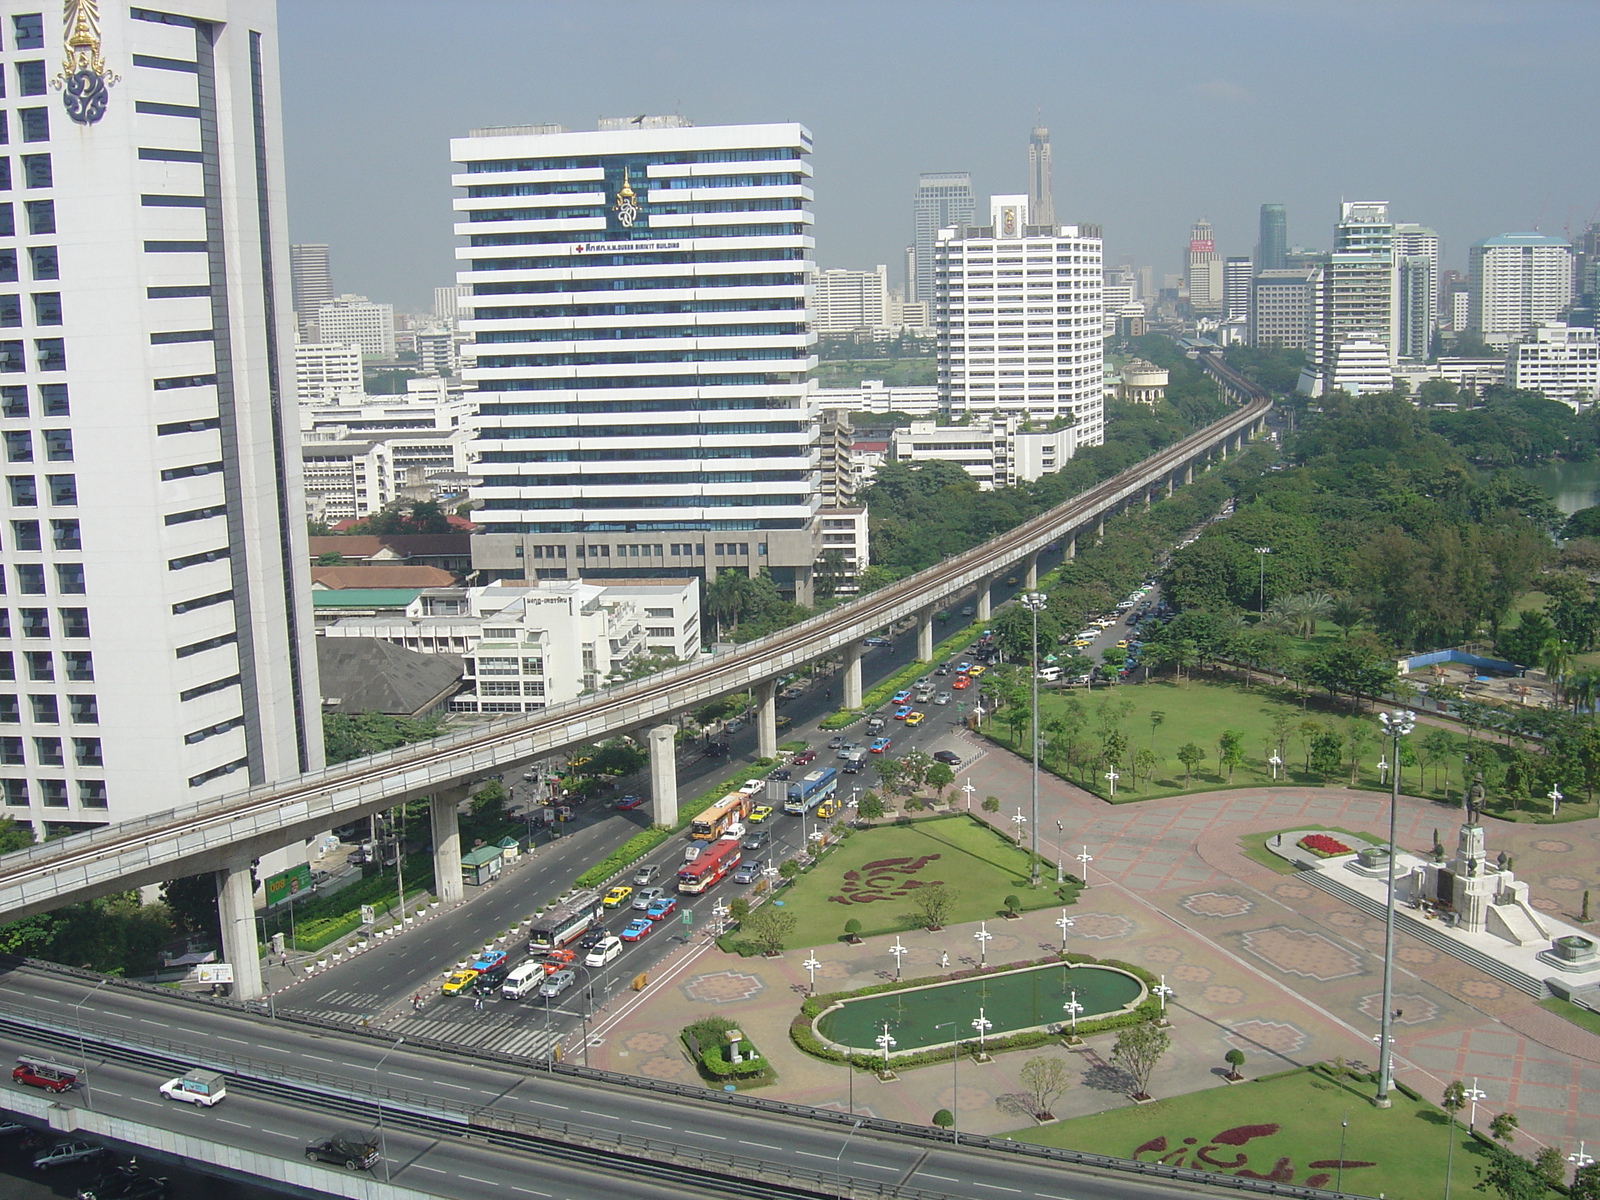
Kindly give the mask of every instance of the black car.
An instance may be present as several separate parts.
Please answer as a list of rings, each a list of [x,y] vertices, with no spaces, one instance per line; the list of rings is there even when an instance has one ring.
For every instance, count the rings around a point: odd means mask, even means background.
[[[508,961],[504,960],[497,965],[479,973],[473,984],[474,989],[481,995],[493,994],[498,995],[502,984],[508,976],[510,968]]]
[[[340,1165],[351,1171],[369,1169],[376,1164],[379,1158],[379,1148],[373,1140],[365,1135],[350,1131],[343,1131],[323,1140],[307,1145],[304,1153],[308,1161]]]
[[[729,752],[729,747],[728,743],[722,742],[714,742],[706,745],[703,752],[704,757],[713,758],[724,756]]]
[[[603,927],[598,927],[585,932],[579,939],[577,944],[579,949],[586,950],[591,949],[608,936],[607,930]]]
[[[948,765],[952,767],[959,766],[961,762],[960,756],[954,752],[949,750],[941,750],[935,752],[932,756],[934,760]]]
[[[767,775],[767,779],[779,781],[787,781],[791,779],[792,775],[791,770],[784,768],[778,768],[773,770]]]
[[[123,1165],[116,1166],[104,1172],[76,1193],[77,1200],[127,1200],[136,1186],[146,1181],[135,1161]],[[143,1190],[147,1195],[156,1196],[163,1194],[165,1189],[165,1180],[152,1181],[159,1184],[159,1190],[151,1191],[147,1186]]]

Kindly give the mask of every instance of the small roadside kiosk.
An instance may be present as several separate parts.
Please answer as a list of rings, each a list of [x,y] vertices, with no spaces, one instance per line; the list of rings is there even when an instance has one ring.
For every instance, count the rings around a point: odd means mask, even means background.
[[[501,871],[504,853],[499,845],[486,845],[474,849],[462,855],[461,862],[462,877],[465,884],[476,886],[489,882],[498,877]]]

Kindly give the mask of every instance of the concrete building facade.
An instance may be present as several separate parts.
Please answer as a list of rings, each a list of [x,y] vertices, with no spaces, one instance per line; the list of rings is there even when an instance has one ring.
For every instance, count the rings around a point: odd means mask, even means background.
[[[1078,448],[1076,428],[1070,426],[1058,429],[1031,428],[1024,417],[1012,412],[977,416],[963,424],[943,424],[933,421],[917,421],[893,431],[890,444],[895,461],[913,463],[939,460],[958,464],[977,481],[982,490],[1013,486],[1057,470],[1074,456]]]
[[[908,281],[906,300],[934,304],[934,247],[941,229],[961,227],[972,223],[976,209],[970,174],[966,172],[928,172],[920,175],[914,202],[914,241],[911,251],[912,274]]]
[[[1517,345],[1510,359],[1513,387],[1542,392],[1548,399],[1560,401],[1580,412],[1590,408],[1600,392],[1600,350],[1594,329],[1555,322],[1539,324],[1532,336]]]
[[[813,273],[811,134],[798,124],[695,127],[682,117],[602,120],[599,131],[571,133],[552,126],[485,129],[451,141],[463,284],[472,286],[463,377],[477,387],[476,435],[483,484],[474,492],[477,564],[494,579],[533,577],[535,564],[596,578],[612,574],[714,577],[719,570],[770,571],[780,591],[806,603],[818,549],[818,470],[809,372],[816,363],[806,295]]]
[[[1253,346],[1275,346],[1285,349],[1307,350],[1312,346],[1315,303],[1313,280],[1317,272],[1305,269],[1275,269],[1260,271],[1253,280],[1249,321],[1249,341]]]
[[[1530,336],[1537,325],[1558,319],[1573,297],[1573,255],[1571,245],[1561,238],[1537,233],[1511,233],[1475,242],[1469,249],[1469,325],[1489,340],[1515,341]]]
[[[359,345],[364,357],[385,361],[394,359],[397,349],[395,319],[392,305],[375,303],[363,296],[346,294],[336,297],[322,304],[317,311],[316,318],[318,336],[325,343],[344,345]]]
[[[845,334],[882,328],[889,324],[889,291],[886,265],[881,264],[871,271],[832,269],[819,272],[814,278],[814,291],[812,300],[813,328],[821,335]]]
[[[338,404],[347,398],[358,403],[365,396],[361,346],[302,342],[293,347],[296,398],[299,404]]]
[[[319,308],[333,297],[328,245],[303,243],[290,245],[290,262],[292,301],[303,340],[317,340],[316,323]]]
[[[0,271],[14,281],[11,328],[0,343],[0,425],[7,451],[4,646],[0,653],[0,791],[6,813],[41,837],[137,818],[321,767],[322,750],[292,385],[291,291],[273,5],[262,0],[189,0],[156,13],[142,8],[65,6],[73,43],[56,7],[6,1],[0,8],[12,135],[26,155]],[[73,84],[62,93],[46,85],[64,59]]]

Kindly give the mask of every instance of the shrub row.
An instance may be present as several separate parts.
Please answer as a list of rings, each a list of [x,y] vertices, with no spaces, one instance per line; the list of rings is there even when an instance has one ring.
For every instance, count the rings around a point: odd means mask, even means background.
[[[756,1075],[769,1070],[771,1065],[764,1056],[758,1055],[753,1058],[747,1058],[736,1065],[728,1062],[724,1056],[725,1047],[720,1045],[710,1045],[702,1050],[698,1063],[706,1073],[716,1078],[741,1077]]]

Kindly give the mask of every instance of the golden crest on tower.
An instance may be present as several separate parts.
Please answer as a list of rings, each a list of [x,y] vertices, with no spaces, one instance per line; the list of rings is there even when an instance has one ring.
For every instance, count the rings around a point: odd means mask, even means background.
[[[618,191],[613,209],[621,226],[631,229],[640,215],[640,207],[637,202],[635,193],[624,175],[621,187]]]
[[[70,119],[79,124],[93,124],[104,115],[108,101],[108,88],[119,81],[119,77],[107,70],[101,50],[100,17],[97,0],[64,0],[64,42],[65,55],[61,72],[51,83],[63,92],[63,102]]]

